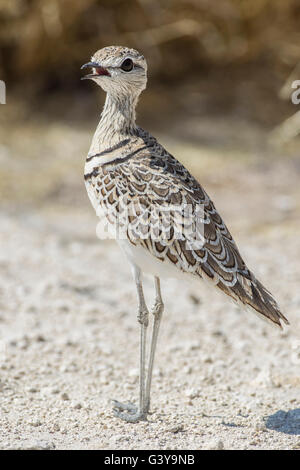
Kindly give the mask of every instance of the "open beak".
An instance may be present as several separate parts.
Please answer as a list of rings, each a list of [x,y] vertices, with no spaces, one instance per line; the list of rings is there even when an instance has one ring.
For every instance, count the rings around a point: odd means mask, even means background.
[[[88,68],[94,68],[93,73],[86,75],[85,76],[81,78],[81,80],[86,79],[90,79],[95,77],[104,76],[110,76],[110,75],[109,71],[105,68],[101,66],[98,65],[100,64],[93,62],[89,62],[81,66],[81,69]]]

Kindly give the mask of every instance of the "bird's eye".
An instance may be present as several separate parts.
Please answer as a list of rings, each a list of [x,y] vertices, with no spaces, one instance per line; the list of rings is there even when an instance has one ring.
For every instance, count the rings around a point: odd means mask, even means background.
[[[121,65],[121,69],[124,71],[128,72],[132,70],[133,68],[133,62],[132,60],[128,58],[129,59],[125,59]]]

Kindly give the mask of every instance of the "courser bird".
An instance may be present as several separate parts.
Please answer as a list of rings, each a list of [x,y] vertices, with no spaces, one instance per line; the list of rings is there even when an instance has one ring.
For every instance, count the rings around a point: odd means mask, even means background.
[[[86,159],[84,179],[89,198],[99,217],[106,222],[108,229],[125,253],[131,265],[138,295],[138,311],[137,318],[140,325],[140,359],[139,406],[114,400],[114,414],[130,423],[145,420],[149,411],[151,379],[158,332],[164,307],[161,295],[160,277],[180,277],[206,280],[241,305],[247,307],[264,318],[281,327],[281,320],[289,324],[270,292],[261,284],[247,267],[230,233],[210,198],[198,182],[181,163],[174,158],[150,133],[136,125],[135,111],[140,93],[147,87],[147,64],[144,56],[134,49],[118,46],[110,46],[97,51],[82,68],[91,68],[91,73],[81,78],[91,79],[106,92],[106,101]],[[149,315],[143,292],[142,272],[153,274],[156,294],[152,312],[154,319],[148,367],[146,371],[146,336]]]

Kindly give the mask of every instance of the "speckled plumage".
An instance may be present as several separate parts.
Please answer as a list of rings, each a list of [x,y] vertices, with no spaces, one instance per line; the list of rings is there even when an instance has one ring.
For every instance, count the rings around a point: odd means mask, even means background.
[[[110,77],[101,77],[99,83],[107,93],[106,103],[86,161],[84,178],[89,196],[94,207],[98,214],[107,219],[109,225],[123,235],[121,243],[131,262],[142,271],[147,271],[146,262],[144,267],[140,253],[145,252],[157,262],[148,270],[158,277],[162,271],[161,266],[166,267],[165,273],[172,275],[175,271],[200,279],[204,279],[214,285],[241,305],[249,307],[257,313],[281,327],[281,320],[288,323],[273,297],[255,277],[245,264],[230,233],[210,198],[198,182],[180,162],[167,152],[153,136],[135,124],[135,109],[139,95],[146,85],[146,62],[142,55],[127,48],[113,47],[100,50],[91,59],[105,67],[111,64],[120,64],[124,57],[132,57],[145,72],[142,78],[139,74],[131,83],[128,78],[118,88],[118,79],[121,83],[122,76],[116,78],[115,85],[108,85]],[[201,221],[197,246],[189,243],[199,228],[195,221]],[[188,221],[184,226],[185,215]],[[197,217],[198,207],[201,213]]]

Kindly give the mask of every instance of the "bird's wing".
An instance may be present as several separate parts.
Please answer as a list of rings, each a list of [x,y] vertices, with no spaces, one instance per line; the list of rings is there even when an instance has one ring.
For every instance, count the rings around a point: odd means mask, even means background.
[[[273,297],[255,277],[245,264],[229,231],[211,200],[201,186],[185,167],[167,152],[157,154],[147,151],[138,152],[133,158],[121,160],[103,167],[102,183],[98,182],[98,190],[102,194],[104,203],[114,209],[108,217],[113,218],[117,216],[121,227],[132,244],[142,246],[158,259],[164,262],[173,264],[182,271],[209,280],[225,293],[244,306],[249,306],[264,317],[281,326],[280,320],[287,322]]]

